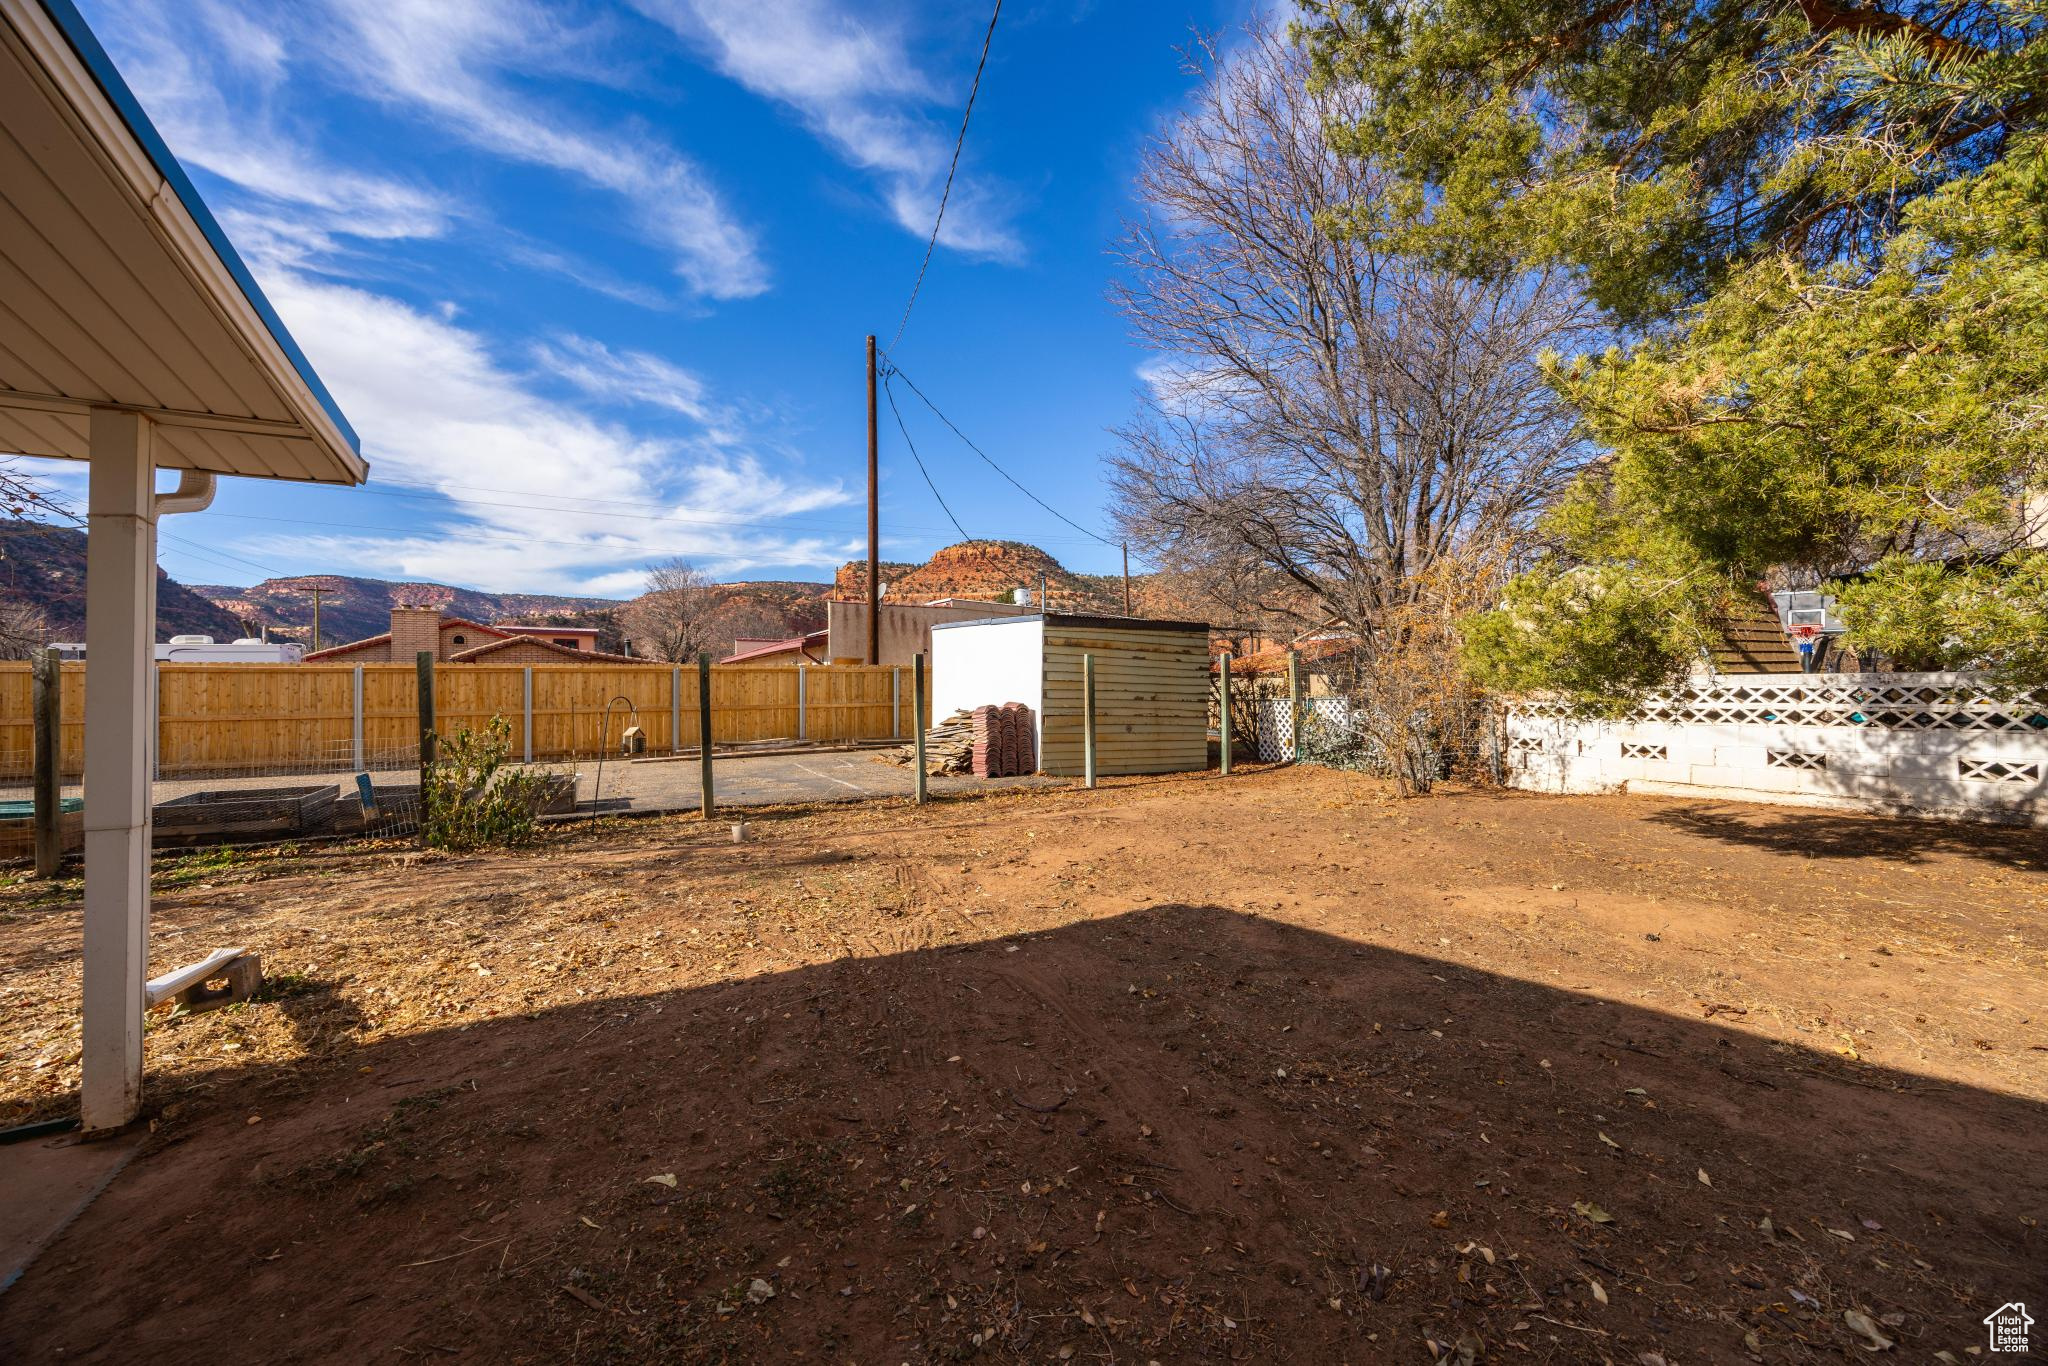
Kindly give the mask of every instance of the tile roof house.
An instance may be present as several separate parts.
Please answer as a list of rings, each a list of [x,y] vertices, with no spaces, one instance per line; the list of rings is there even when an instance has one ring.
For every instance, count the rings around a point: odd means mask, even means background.
[[[737,640],[734,654],[717,661],[720,665],[743,664],[761,666],[801,666],[828,662],[828,630],[821,629],[803,635],[772,641],[753,639]]]
[[[438,663],[538,664],[642,662],[627,656],[597,650],[595,628],[568,628],[508,623],[493,625],[443,614],[439,607],[392,607],[387,633],[305,654],[306,663],[411,663],[421,651],[432,651]]]

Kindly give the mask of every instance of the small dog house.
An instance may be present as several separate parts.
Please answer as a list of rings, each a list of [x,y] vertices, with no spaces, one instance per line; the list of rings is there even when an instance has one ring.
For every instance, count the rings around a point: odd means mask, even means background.
[[[1083,773],[1083,656],[1094,658],[1098,774],[1106,776],[1190,771],[1206,768],[1208,755],[1209,628],[1203,623],[1057,613],[932,625],[932,715],[941,717],[986,704],[1023,702],[1035,716],[1040,772],[1062,777]]]

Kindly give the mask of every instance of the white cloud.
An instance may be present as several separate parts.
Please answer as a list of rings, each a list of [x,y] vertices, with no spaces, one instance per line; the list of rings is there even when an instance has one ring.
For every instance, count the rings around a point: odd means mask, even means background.
[[[400,177],[372,174],[337,164],[314,150],[313,137],[291,124],[278,107],[277,92],[287,79],[289,46],[284,35],[251,15],[210,0],[197,4],[194,15],[213,43],[194,43],[193,25],[159,4],[111,0],[116,22],[102,26],[118,49],[122,70],[178,157],[235,184],[261,212],[244,209],[239,215],[242,233],[266,238],[251,250],[274,249],[282,258],[303,264],[342,251],[340,236],[380,240],[441,237],[462,210],[440,193]]]
[[[938,90],[912,59],[903,32],[870,14],[841,11],[829,0],[632,0],[636,7],[708,55],[722,73],[754,93],[787,106],[846,162],[879,178],[883,202],[898,225],[922,239],[930,230],[953,149],[959,109],[967,88]],[[1023,247],[1008,221],[1013,210],[997,189],[972,179],[964,169],[955,184],[940,237],[941,244],[978,255],[1011,260]],[[948,109],[943,120],[924,112],[933,104]]]
[[[441,526],[415,534],[363,535],[345,527],[246,542],[249,553],[505,589],[568,591],[638,581],[647,563],[684,554],[715,573],[734,573],[764,565],[836,565],[848,555],[844,536],[778,529],[768,522],[847,504],[851,497],[838,483],[801,483],[772,472],[730,432],[711,427],[680,438],[647,435],[537,393],[533,380],[496,361],[480,336],[453,321],[364,290],[285,271],[264,280],[266,290],[361,435],[373,477],[432,489],[450,503]],[[555,344],[555,354],[581,358],[596,391],[614,383],[613,397],[673,395],[669,410],[700,422],[722,416],[693,375],[655,357],[574,339]],[[391,501],[366,497],[333,520],[377,525],[393,515]]]
[[[705,386],[701,378],[660,357],[642,351],[615,352],[601,343],[587,338],[569,336],[535,348],[536,360],[545,368],[596,398],[660,407],[708,425],[720,420],[705,399]]]
[[[348,31],[327,49],[360,82],[363,92],[429,115],[435,125],[498,155],[549,168],[623,197],[640,232],[676,252],[676,271],[699,293],[716,298],[748,297],[768,288],[768,272],[752,234],[727,211],[721,197],[697,164],[651,136],[625,129],[581,130],[561,111],[537,103],[530,86],[515,86],[500,76],[561,76],[578,72],[580,37],[539,6],[523,0],[329,0],[337,22]]]
[[[1199,411],[1220,403],[1236,390],[1236,384],[1230,376],[1218,369],[1205,369],[1188,361],[1164,355],[1155,355],[1141,362],[1135,372],[1140,382],[1160,406],[1172,411]]]

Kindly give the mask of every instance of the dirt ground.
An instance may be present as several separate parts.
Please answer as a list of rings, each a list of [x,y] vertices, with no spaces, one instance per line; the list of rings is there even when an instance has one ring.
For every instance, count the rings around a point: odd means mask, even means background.
[[[259,949],[272,982],[256,1005],[151,1020],[149,1146],[0,1302],[0,1359],[12,1361],[1139,1362],[1778,1362],[1979,1359],[1983,1316],[2009,1300],[2048,1301],[2048,840],[2039,834],[1725,804],[1467,792],[1402,803],[1352,774],[1279,770],[949,800],[752,812],[753,841],[686,817],[617,821],[554,832],[541,849],[465,858],[375,848],[161,862],[154,945],[159,970],[231,941]],[[75,1102],[77,884],[0,893],[0,1120],[56,1114]]]

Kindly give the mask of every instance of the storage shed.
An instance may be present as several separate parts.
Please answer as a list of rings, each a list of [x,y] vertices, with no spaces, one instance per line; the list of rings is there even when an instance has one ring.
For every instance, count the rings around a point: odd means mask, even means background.
[[[932,628],[933,716],[940,717],[986,704],[1024,702],[1035,715],[1040,772],[1075,777],[1083,773],[1083,656],[1095,657],[1097,773],[1105,776],[1192,771],[1207,767],[1209,629],[1204,623],[1058,613],[936,624]]]

